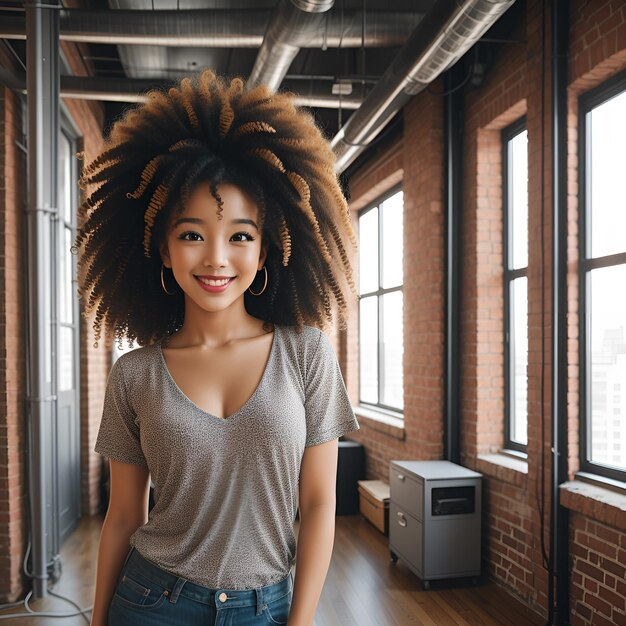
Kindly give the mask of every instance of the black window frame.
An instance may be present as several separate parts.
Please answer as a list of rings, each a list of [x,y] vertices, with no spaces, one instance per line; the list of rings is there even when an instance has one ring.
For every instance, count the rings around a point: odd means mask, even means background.
[[[524,268],[510,269],[509,256],[513,233],[510,221],[509,154],[509,143],[514,137],[527,130],[527,120],[525,115],[501,130],[502,160],[502,195],[503,217],[503,276],[504,360],[504,449],[527,455],[528,445],[515,441],[512,437],[512,401],[515,381],[511,375],[511,361],[512,357],[510,320],[511,316],[511,287],[515,279],[522,277],[528,278],[528,264]],[[528,376],[527,378],[527,399],[528,397]],[[527,409],[527,425],[528,423],[528,407]]]
[[[591,258],[587,255],[590,248],[590,233],[587,228],[590,208],[588,200],[589,183],[588,168],[590,144],[588,140],[589,127],[586,116],[595,108],[622,93],[626,92],[626,71],[623,71],[596,87],[579,96],[578,118],[579,140],[578,150],[579,160],[579,263],[578,285],[579,291],[579,456],[580,472],[590,474],[606,480],[626,483],[626,469],[621,470],[591,461],[591,438],[588,433],[591,413],[590,408],[591,398],[588,392],[590,364],[589,335],[590,312],[587,306],[587,294],[589,286],[589,277],[592,270],[626,264],[626,251],[601,257]]]
[[[360,302],[363,297],[377,297],[378,322],[377,329],[377,368],[378,398],[380,401],[380,390],[384,383],[384,365],[381,358],[382,332],[382,327],[384,323],[382,312],[382,295],[398,291],[403,293],[404,281],[404,274],[401,285],[389,288],[382,288],[382,278],[383,266],[381,254],[383,233],[382,222],[382,214],[380,207],[383,203],[397,193],[403,191],[403,185],[400,183],[386,192],[359,212],[357,221],[358,225],[359,241],[360,243],[360,218],[370,210],[378,209],[378,247],[377,251],[378,269],[378,290],[361,294],[359,284],[358,305],[359,330],[361,326],[360,311]],[[361,396],[361,369],[360,340],[359,336],[359,356],[358,360],[359,382],[358,397],[360,406],[385,412],[397,417],[403,418],[404,406],[404,398],[402,408],[395,407],[379,402],[375,403],[362,401]],[[403,379],[403,397],[404,395],[404,377]],[[403,220],[403,237],[404,235],[404,218]],[[404,298],[403,300],[403,313],[404,311]]]

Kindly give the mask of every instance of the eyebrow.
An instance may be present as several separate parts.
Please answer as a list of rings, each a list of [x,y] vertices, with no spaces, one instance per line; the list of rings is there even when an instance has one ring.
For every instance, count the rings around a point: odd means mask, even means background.
[[[188,217],[184,217],[176,220],[174,224],[173,223],[173,228],[177,227],[179,224],[184,223],[204,224],[204,220],[200,218]],[[258,226],[253,220],[245,218],[231,220],[230,224],[247,224],[252,226],[258,231]]]

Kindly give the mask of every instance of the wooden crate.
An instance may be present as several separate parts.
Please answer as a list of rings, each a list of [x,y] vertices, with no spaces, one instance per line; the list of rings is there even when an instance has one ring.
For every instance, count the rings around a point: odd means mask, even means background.
[[[390,495],[390,490],[389,485],[379,480],[362,480],[358,482],[358,487],[360,503],[360,513],[367,519],[381,532],[388,536],[389,499]]]

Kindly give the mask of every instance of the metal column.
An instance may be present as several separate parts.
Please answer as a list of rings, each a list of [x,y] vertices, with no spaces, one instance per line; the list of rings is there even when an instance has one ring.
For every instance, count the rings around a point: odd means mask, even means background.
[[[552,471],[550,560],[552,565],[550,573],[548,594],[550,623],[564,626],[569,624],[569,579],[568,510],[560,504],[560,485],[568,480],[567,361],[567,194],[567,59],[569,24],[569,13],[568,0],[555,0],[552,5],[552,167],[553,221],[552,247]],[[556,591],[554,587],[554,578],[556,578]]]
[[[446,344],[445,427],[444,458],[456,464],[460,464],[460,389],[461,351],[460,330],[461,246],[460,229],[462,201],[463,117],[463,91],[457,87],[462,79],[458,63],[446,73],[446,88],[448,92],[446,99],[446,180],[447,201],[446,244],[447,248],[446,263]]]
[[[27,348],[27,418],[29,429],[29,496],[31,521],[33,594],[34,599],[47,596],[47,565],[49,549],[54,551],[53,530],[47,520],[54,508],[52,495],[55,479],[52,470],[54,464],[51,453],[54,448],[49,439],[56,416],[55,375],[52,356],[55,345],[53,327],[55,321],[53,292],[55,285],[53,246],[57,207],[57,171],[60,75],[59,70],[59,0],[26,0],[28,139],[28,200],[26,212],[27,246],[27,304],[28,310]]]

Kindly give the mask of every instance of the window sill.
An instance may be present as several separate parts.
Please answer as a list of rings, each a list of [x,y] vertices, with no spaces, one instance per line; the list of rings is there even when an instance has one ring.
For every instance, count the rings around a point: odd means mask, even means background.
[[[358,419],[362,421],[368,428],[380,432],[397,439],[404,440],[406,436],[404,421],[400,416],[395,416],[390,413],[385,413],[361,406],[355,406],[353,409]]]
[[[498,479],[521,488],[525,488],[527,484],[528,468],[528,462],[522,458],[510,456],[505,453],[497,453],[495,454],[486,454],[478,455],[475,470],[480,472],[490,477]]]
[[[602,485],[602,481],[584,473],[576,474],[574,480],[563,483],[560,487],[560,504],[569,509],[592,519],[616,528],[622,531],[626,531],[626,484],[623,484],[623,488],[618,486],[617,481],[612,481],[612,485]]]

